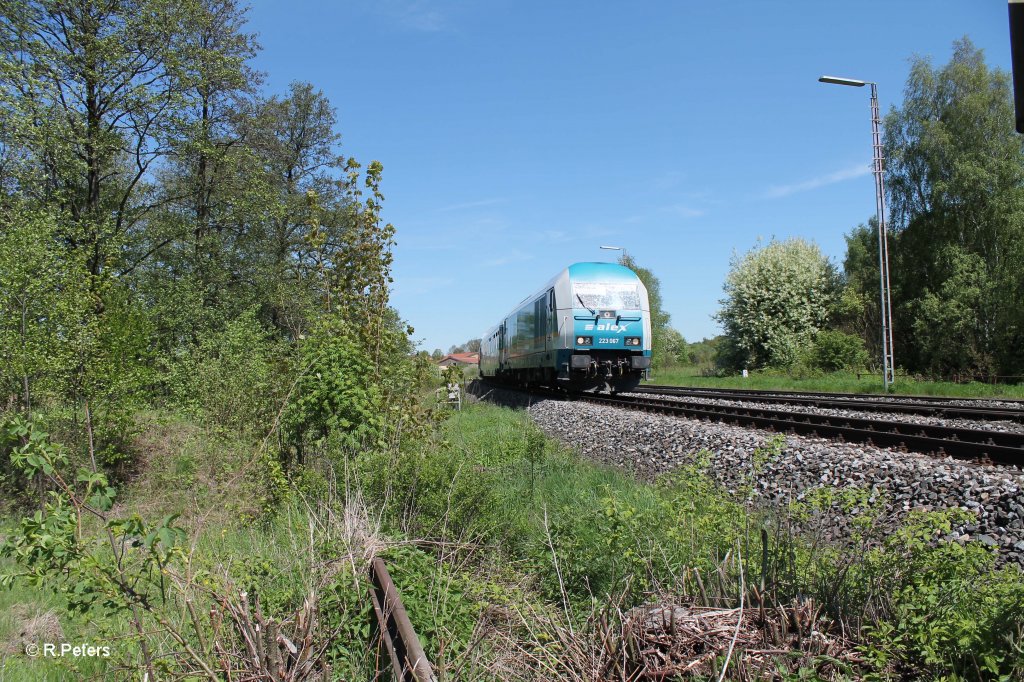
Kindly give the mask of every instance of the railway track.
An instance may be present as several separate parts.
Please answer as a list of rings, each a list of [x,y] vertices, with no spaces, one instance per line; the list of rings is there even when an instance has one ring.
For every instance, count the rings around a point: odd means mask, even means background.
[[[382,659],[380,648],[386,654],[391,673],[390,678],[398,682],[437,682],[437,678],[401,601],[398,590],[390,576],[382,559],[376,556],[370,563],[370,577],[371,585],[370,596],[376,621],[376,629],[373,637],[378,647],[378,660]],[[373,680],[384,679],[379,669]]]
[[[895,402],[904,401],[930,403],[950,403],[955,402],[971,404],[975,403],[979,404],[993,402],[1007,403],[1024,409],[1024,399],[1002,398],[957,398],[928,395],[906,394],[865,394],[810,391],[800,391],[756,389],[693,387],[674,385],[642,384],[643,387],[660,390],[668,389],[707,393],[720,393],[724,392],[751,395],[793,396],[802,397],[817,396],[825,398],[830,398],[864,400],[877,400]]]
[[[831,409],[854,410],[868,412],[911,414],[952,419],[965,419],[977,421],[1010,421],[1024,424],[1024,401],[1020,402],[1021,407],[993,407],[981,405],[953,405],[946,399],[941,399],[930,396],[907,396],[905,400],[894,400],[888,397],[863,397],[846,394],[812,394],[784,391],[759,391],[743,389],[727,389],[723,390],[654,385],[645,385],[631,391],[636,393],[742,401],[750,403],[773,404],[786,404]]]
[[[1024,466],[1024,434],[945,426],[925,425],[886,420],[815,414],[752,406],[726,406],[642,396],[613,396],[586,394],[575,394],[571,399],[642,411],[748,426],[783,432],[838,439],[943,456],[1016,466]],[[713,397],[704,392],[703,397]]]

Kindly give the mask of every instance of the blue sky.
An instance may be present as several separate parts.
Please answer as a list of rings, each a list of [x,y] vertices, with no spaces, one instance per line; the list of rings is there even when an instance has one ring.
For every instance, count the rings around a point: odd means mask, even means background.
[[[937,66],[948,62],[953,41],[965,35],[985,51],[988,64],[1010,70],[1006,0],[859,2],[564,2],[444,0],[256,1],[248,17],[263,49],[255,65],[267,73],[267,92],[284,92],[291,81],[304,80],[323,90],[337,109],[344,154],[384,163],[385,219],[398,228],[392,302],[416,330],[415,337],[428,352],[476,337],[551,275],[572,262],[615,259],[601,244],[621,246],[658,276],[671,322],[690,341],[719,333],[714,314],[733,252],[746,252],[760,239],[800,236],[814,241],[839,264],[844,254],[844,233],[874,214],[868,90],[819,84],[822,73],[877,81],[883,113],[901,101],[911,55],[931,56]]]

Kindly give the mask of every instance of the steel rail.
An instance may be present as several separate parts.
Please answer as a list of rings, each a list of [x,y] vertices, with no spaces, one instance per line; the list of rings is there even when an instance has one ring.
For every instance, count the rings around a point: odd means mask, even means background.
[[[386,650],[390,659],[394,680],[401,682],[438,682],[433,669],[427,658],[399,596],[398,590],[387,571],[384,561],[377,556],[370,563],[371,598],[378,625],[377,644]]]
[[[944,397],[929,395],[907,394],[880,394],[844,393],[817,391],[800,391],[761,389],[693,387],[673,385],[642,384],[643,387],[659,389],[680,389],[693,391],[710,392],[724,391],[747,394],[766,395],[820,396],[824,397],[873,399],[895,401],[906,400],[929,403],[934,402],[941,403],[955,400],[969,403],[988,402],[1002,402],[1020,406],[1024,410],[1024,399],[1006,398],[972,398]]]
[[[837,437],[847,441],[860,442],[886,447],[895,447],[925,453],[1017,465],[1024,464],[1024,434],[1012,434],[975,429],[961,429],[876,420],[797,413],[751,407],[722,406],[634,397],[575,394],[572,399],[639,410],[736,424],[822,437]]]
[[[817,394],[790,392],[770,392],[741,389],[709,389],[669,386],[645,385],[632,390],[631,392],[656,395],[666,395],[742,401],[756,403],[768,403],[802,405],[825,408],[856,410],[868,412],[900,413],[981,421],[1009,421],[1024,423],[1024,408],[975,407],[936,402],[896,402],[887,400],[855,399],[849,394]],[[842,395],[846,397],[832,397]]]

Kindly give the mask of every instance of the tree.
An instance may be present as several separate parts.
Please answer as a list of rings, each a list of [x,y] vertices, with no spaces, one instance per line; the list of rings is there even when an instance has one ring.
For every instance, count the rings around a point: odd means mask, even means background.
[[[686,362],[698,366],[703,366],[707,369],[714,365],[716,357],[718,356],[718,349],[723,340],[723,336],[717,336],[712,338],[705,338],[700,341],[687,344],[686,353]]]
[[[878,243],[878,224],[876,218],[870,218],[867,225],[861,224],[845,235],[846,253],[843,263],[842,290],[834,303],[830,318],[831,326],[840,331],[861,338],[865,345],[870,358],[875,359],[881,357],[881,330]]]
[[[772,241],[762,248],[756,247],[741,257],[734,255],[724,287],[726,297],[720,301],[722,308],[714,317],[724,325],[726,343],[721,355],[723,363],[732,368],[775,366],[788,366],[797,361],[802,351],[807,350],[817,332],[825,327],[831,307],[837,296],[838,277],[833,266],[816,245],[794,237],[782,242]]]
[[[921,297],[913,301],[911,332],[919,345],[917,358],[921,368],[937,376],[967,369],[985,371],[994,366],[991,349],[983,345],[987,333],[979,326],[983,323],[977,312],[985,308],[986,303],[998,298],[988,271],[980,255],[965,252],[957,247],[948,245],[936,256],[943,268],[950,275],[933,291],[927,289]]]
[[[627,252],[623,251],[617,263],[632,270],[640,278],[647,290],[650,308],[650,315],[652,334],[651,342],[652,350],[652,370],[663,369],[677,363],[679,353],[686,345],[680,333],[670,327],[670,315],[664,310],[659,280],[649,269],[639,266]]]
[[[63,223],[66,241],[84,255],[93,279],[112,266],[123,266],[124,245],[135,229],[143,229],[147,215],[166,200],[150,186],[152,171],[169,152],[171,141],[180,127],[188,90],[187,55],[181,51],[177,37],[194,18],[194,4],[149,0],[70,0],[0,0],[0,73],[0,114],[8,145],[21,151],[16,189],[24,195],[56,205],[70,218]]]
[[[925,58],[913,58],[902,105],[886,116],[884,141],[887,160],[887,184],[896,238],[892,242],[896,357],[913,369],[925,369],[939,373],[963,372],[1020,374],[1024,369],[1024,223],[1024,149],[1013,128],[1013,113],[1008,74],[986,66],[982,52],[965,39],[955,42],[951,61],[938,70]],[[952,314],[960,337],[937,333],[932,325]]]
[[[461,344],[451,346],[447,354],[466,353],[480,353],[481,341],[479,338],[473,338]]]
[[[205,333],[218,332],[224,317],[232,320],[259,303],[250,273],[244,271],[248,216],[267,214],[271,195],[257,159],[243,137],[244,123],[251,112],[260,75],[246,65],[259,49],[253,36],[243,31],[246,11],[233,0],[195,0],[199,3],[189,23],[176,38],[177,49],[190,57],[181,64],[187,75],[180,130],[171,142],[166,163],[157,179],[167,203],[149,216],[147,229],[127,246],[129,263],[123,273],[132,277],[132,284],[154,303],[154,314],[161,318],[165,332],[159,342],[166,353],[182,343],[197,343]],[[166,277],[168,269],[176,276]]]
[[[17,205],[0,211],[0,219],[6,227],[0,231],[0,405],[15,402],[8,397],[17,395],[23,411],[28,412],[35,408],[39,393],[50,393],[61,386],[62,381],[75,365],[74,351],[79,341],[79,310],[88,299],[83,287],[83,273],[78,262],[68,258],[57,237],[56,220],[52,214]]]

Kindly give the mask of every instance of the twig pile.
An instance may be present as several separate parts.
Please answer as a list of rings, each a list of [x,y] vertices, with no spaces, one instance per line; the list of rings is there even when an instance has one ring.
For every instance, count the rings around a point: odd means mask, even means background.
[[[849,673],[859,662],[848,641],[818,630],[819,613],[813,602],[807,601],[791,607],[737,609],[675,605],[660,605],[635,608],[626,613],[622,623],[621,638],[623,669],[612,676],[633,680],[665,680],[677,676],[717,676],[732,642],[735,649],[729,679],[770,679],[782,669],[794,670],[802,666],[814,666],[823,680],[841,672]]]

